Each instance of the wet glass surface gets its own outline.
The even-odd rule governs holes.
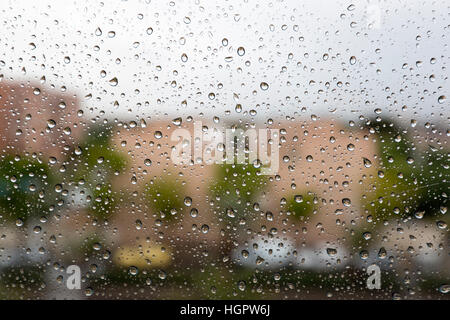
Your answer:
[[[270,1],[42,1],[11,1],[1,9],[0,58],[0,299],[448,299],[450,290],[449,177],[449,4],[445,1]]]

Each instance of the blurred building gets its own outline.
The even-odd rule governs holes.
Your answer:
[[[277,122],[270,125],[258,124],[249,127],[256,129],[266,128],[279,129],[279,169],[277,173],[268,177],[254,201],[259,207],[255,221],[247,220],[245,227],[259,233],[264,229],[284,243],[292,243],[296,248],[307,247],[312,251],[317,250],[322,251],[323,247],[343,247],[348,244],[349,228],[366,217],[360,210],[360,201],[365,179],[374,173],[376,160],[376,143],[368,137],[368,132],[345,127],[339,122],[326,120],[320,121]],[[112,224],[118,229],[116,240],[131,244],[139,237],[149,236],[185,249],[185,253],[190,254],[200,245],[202,249],[216,250],[224,239],[223,225],[220,221],[211,187],[217,179],[218,165],[207,164],[193,157],[195,148],[191,148],[192,158],[188,164],[177,164],[172,161],[171,154],[180,140],[171,138],[175,129],[187,129],[194,138],[194,126],[191,121],[176,125],[169,121],[147,123],[144,127],[124,125],[115,131],[114,144],[119,151],[127,155],[130,161],[128,168],[117,184],[126,188],[131,193],[136,192],[132,207],[126,204],[122,212],[114,217]],[[172,192],[179,194],[182,200],[187,197],[192,198],[192,203],[174,224],[156,223],[158,215],[141,201],[145,198],[142,192],[144,185],[160,177],[170,177],[179,181],[182,188]],[[314,212],[300,221],[287,215],[287,209],[282,200],[312,193],[317,200]],[[203,122],[203,131],[222,130],[232,127],[233,123],[221,125]],[[261,241],[244,234],[237,239],[239,243]],[[144,221],[145,231],[135,231],[134,220]],[[191,208],[198,209],[198,215],[193,217],[188,213]],[[201,231],[202,224],[209,227],[207,234]],[[267,213],[271,213],[271,219],[267,220]]]
[[[72,145],[82,133],[83,124],[82,119],[78,114],[81,107],[77,96],[70,92],[62,92],[31,82],[10,82],[3,80],[0,84],[0,149],[2,153],[21,154],[26,152],[40,154],[61,159],[68,150],[67,146]]]

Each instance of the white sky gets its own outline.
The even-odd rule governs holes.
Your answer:
[[[332,0],[286,1],[133,1],[42,1],[16,0],[2,2],[1,12],[0,53],[0,71],[6,78],[38,80],[45,75],[47,85],[64,86],[81,96],[86,110],[93,108],[95,114],[103,110],[109,118],[137,118],[163,116],[218,116],[222,119],[238,116],[243,119],[252,119],[246,112],[256,109],[258,119],[296,117],[309,117],[314,114],[343,119],[357,119],[361,114],[372,115],[377,107],[386,116],[448,123],[450,98],[438,104],[438,96],[450,96],[448,76],[450,17],[450,1],[336,1]],[[235,113],[236,102],[242,104],[243,113]],[[241,46],[245,48],[245,56],[239,56],[236,49]],[[269,83],[269,90],[263,91],[260,87],[261,82]],[[114,88],[108,81],[115,77],[119,80]],[[354,66],[349,63],[351,55],[357,57]],[[210,92],[216,93],[214,101],[208,98]],[[186,63],[181,58],[183,52],[189,57]],[[101,35],[95,35],[97,27],[103,31]],[[221,44],[224,38],[228,39],[228,46]],[[147,34],[147,28],[153,28],[153,34]],[[231,110],[231,115],[225,116],[225,110]],[[110,31],[116,32],[114,38],[109,36]],[[92,93],[92,100],[83,98]],[[65,63],[65,57],[70,57],[70,63]],[[434,83],[429,79],[434,74]]]

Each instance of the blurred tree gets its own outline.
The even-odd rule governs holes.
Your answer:
[[[244,234],[243,229],[244,224],[254,221],[255,210],[253,208],[258,195],[266,188],[267,176],[261,175],[259,169],[250,164],[223,164],[216,167],[214,183],[210,187],[211,195],[215,202],[214,210],[217,215],[219,220],[224,226],[221,232],[223,236],[223,240],[220,245],[220,252],[228,255],[233,248],[233,242],[240,236]]]
[[[422,190],[422,195],[418,207],[418,211],[423,211],[425,217],[434,215],[443,214],[447,211],[448,195],[450,188],[450,174],[449,176],[450,161],[449,157],[450,153],[446,150],[437,150],[431,147],[430,150],[426,151],[423,156],[424,161],[418,169],[419,181],[420,180],[419,186]]]
[[[313,193],[309,192],[302,194],[298,194],[288,197],[287,202],[287,211],[290,212],[290,216],[295,220],[300,220],[313,214],[314,210],[317,209],[317,200]]]
[[[417,189],[418,184],[416,167],[414,159],[415,153],[415,148],[413,143],[409,138],[404,130],[399,126],[386,120],[382,121],[368,122],[369,130],[377,135],[379,164],[377,175],[367,180],[363,205],[373,217],[379,220],[384,220],[396,215],[402,217],[410,215],[417,208],[421,195],[421,191]]]
[[[19,219],[25,223],[28,218],[42,216],[48,213],[51,206],[55,205],[54,186],[54,176],[49,167],[38,159],[28,157],[8,155],[0,159],[0,198],[1,218],[7,221],[15,221]]]
[[[126,158],[114,149],[111,143],[112,129],[105,126],[98,126],[90,129],[80,143],[73,151],[71,156],[72,172],[71,178],[78,182],[78,184],[87,189],[89,201],[87,206],[90,213],[95,217],[99,219],[104,219],[110,216],[115,210],[118,204],[117,191],[113,190],[112,185],[113,178],[121,172],[126,166]]]
[[[182,214],[184,209],[183,202],[184,189],[181,183],[168,176],[162,176],[164,177],[159,177],[147,184],[144,192],[150,206],[155,212],[159,214],[160,218],[167,222],[170,222],[174,220]]]
[[[237,220],[234,219],[246,218],[252,211],[251,206],[256,199],[259,193],[261,193],[266,186],[267,176],[261,175],[260,170],[249,164],[224,164],[217,166],[215,177],[215,182],[210,189],[212,194],[217,201],[216,207],[219,211],[219,216],[229,222]]]
[[[448,195],[448,191],[450,187],[449,176],[449,153],[432,147],[428,150],[422,152],[416,148],[403,129],[399,125],[385,120],[377,122],[370,129],[378,135],[378,154],[380,161],[380,165],[377,176],[370,179],[366,191],[365,208],[376,218],[384,220],[396,215],[404,217],[414,214],[421,210],[424,217],[432,217],[438,214],[440,210],[446,210]]]

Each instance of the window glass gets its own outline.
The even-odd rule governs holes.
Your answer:
[[[1,7],[0,59],[0,299],[446,299],[450,290],[449,183],[449,3],[445,1],[236,1],[35,1],[15,0]]]

